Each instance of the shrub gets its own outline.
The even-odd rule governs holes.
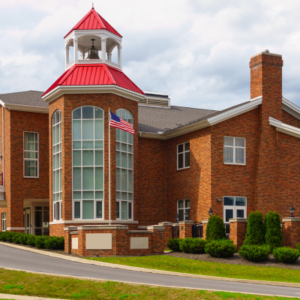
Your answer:
[[[59,250],[63,250],[64,248],[64,237],[60,237],[50,236],[52,237],[47,237],[44,242],[45,246],[46,249]]]
[[[36,248],[43,249],[45,248],[45,240],[49,238],[48,236],[37,236],[35,237],[35,241],[34,245]]]
[[[0,241],[6,241],[6,232],[0,232]]]
[[[240,248],[239,253],[244,259],[255,262],[260,262],[268,259],[268,257],[270,253],[270,246],[266,245],[244,245]]]
[[[185,239],[180,241],[179,245],[182,252],[188,253],[192,253],[196,254],[205,253],[205,246],[207,242],[205,240],[198,238],[187,238]]]
[[[272,252],[273,248],[282,247],[283,237],[281,226],[280,217],[278,213],[270,211],[266,214],[265,219],[266,233],[265,237],[266,241],[266,244],[270,246]]]
[[[233,256],[233,255],[236,251],[236,248],[232,241],[230,240],[222,239],[224,240],[214,240],[210,242],[208,242],[205,246],[205,252],[213,257],[222,258],[227,258]]]
[[[298,259],[300,255],[300,253],[297,249],[293,249],[289,247],[280,247],[278,248],[274,248],[273,253],[274,256],[277,261],[284,263],[295,263]]]
[[[173,239],[169,239],[168,242],[167,246],[172,250],[175,251],[182,251],[180,250],[180,246],[179,244],[182,239],[180,238],[177,238]]]
[[[206,240],[209,242],[213,240],[217,240],[226,239],[226,232],[224,224],[222,218],[216,215],[212,215],[209,219],[206,230]]]
[[[15,233],[17,234],[13,235],[12,240],[12,242],[17,244],[21,244],[20,240],[23,234],[24,233]]]
[[[300,251],[300,244],[299,242],[296,246],[297,250]]]
[[[244,242],[244,245],[264,245],[265,243],[265,227],[263,221],[263,217],[261,212],[255,211],[257,212],[252,212],[249,214],[246,238]]]
[[[27,240],[30,235],[31,234],[25,234],[25,233],[21,235],[19,239],[20,243],[20,244],[27,245]]]
[[[35,240],[36,236],[32,235],[29,235],[28,239],[27,237],[27,245],[34,246],[35,246]]]
[[[7,231],[5,235],[5,240],[3,241],[12,242],[14,241],[12,240],[15,235],[19,233],[8,231]]]

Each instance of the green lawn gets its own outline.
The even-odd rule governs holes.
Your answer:
[[[153,269],[202,275],[233,278],[244,279],[261,280],[272,281],[287,282],[300,283],[300,271],[298,270],[287,269],[271,267],[253,266],[238,265],[219,263],[215,263],[195,260],[168,256],[162,256],[127,257],[86,258],[87,259],[117,264]]]
[[[33,274],[23,272],[0,269],[0,293],[54,298],[75,299],[86,299],[90,300],[97,299],[138,299],[153,300],[166,299],[170,300],[177,299],[191,299],[220,300],[229,299],[270,300],[290,299],[292,298],[259,296],[255,295],[247,295],[235,293],[202,291],[181,289],[166,288],[137,285],[132,285],[108,281],[102,282],[83,280],[67,278]]]

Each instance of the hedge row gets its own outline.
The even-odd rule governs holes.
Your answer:
[[[28,245],[36,247],[40,249],[45,249],[43,248],[54,250],[64,250],[64,237],[46,236],[37,236],[29,234],[22,233],[8,232],[0,232],[0,241],[12,242],[18,244]]]

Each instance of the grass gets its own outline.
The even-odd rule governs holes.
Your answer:
[[[26,273],[26,272],[15,271],[0,269],[0,293],[41,297],[72,299],[86,299],[90,300],[97,299],[129,299],[142,299],[146,300],[163,299],[173,300],[190,299],[196,300],[200,299],[211,300],[237,299],[250,300],[273,300],[290,299],[292,298],[251,295],[247,295],[235,293],[223,292],[216,292],[169,288],[144,286],[140,285],[132,285],[108,281],[104,282],[93,281],[43,275]]]
[[[239,265],[209,262],[168,256],[167,256],[146,256],[142,257],[123,257],[87,258],[87,259],[105,262],[130,266],[177,272],[202,275],[233,278],[272,281],[285,282],[300,283],[300,274],[299,270],[271,267]]]

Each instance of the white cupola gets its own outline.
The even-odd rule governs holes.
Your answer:
[[[66,70],[75,64],[94,64],[105,63],[122,70],[122,36],[102,17],[92,8],[86,16],[79,22],[75,26],[65,37],[65,66]],[[117,62],[112,62],[112,51],[117,47],[118,51],[118,58]],[[73,47],[72,52],[70,52],[70,47]],[[71,62],[71,57],[73,58]]]

